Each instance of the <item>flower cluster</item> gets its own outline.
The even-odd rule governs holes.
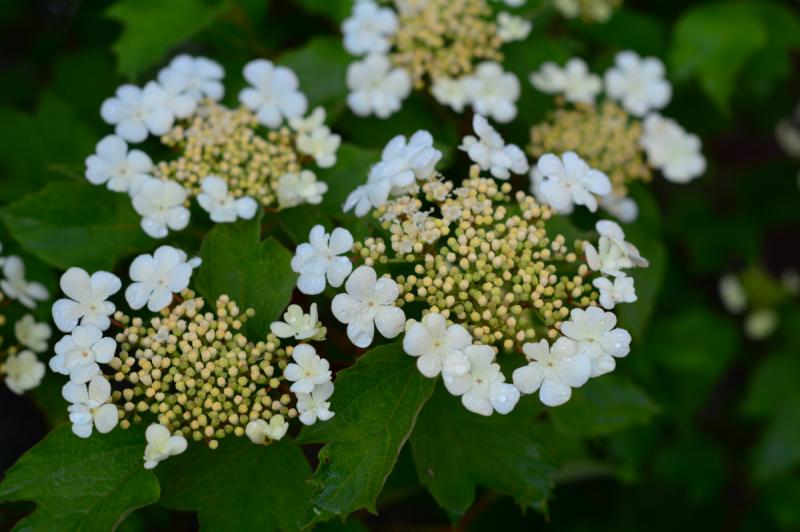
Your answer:
[[[259,208],[286,208],[305,203],[320,203],[328,185],[318,180],[311,168],[312,163],[321,169],[334,165],[341,138],[326,127],[324,109],[318,108],[305,117],[307,102],[294,71],[262,59],[253,60],[244,67],[244,78],[250,84],[239,93],[240,107],[232,109],[222,105],[224,71],[220,65],[206,58],[179,55],[143,88],[125,84],[101,106],[101,117],[115,128],[115,134],[107,136],[98,143],[95,153],[86,159],[86,178],[93,184],[106,186],[113,191],[130,194],[134,209],[142,217],[141,228],[153,238],[163,238],[172,230],[182,230],[190,222],[189,197],[196,197],[199,204],[215,223],[232,222],[239,218],[252,218]],[[156,163],[145,151],[130,148],[128,144],[144,142],[151,135],[156,136],[174,156]]]
[[[130,282],[123,294],[132,310],[148,309],[150,316],[130,315],[118,309],[109,299],[123,288],[120,278],[108,272],[88,273],[80,268],[71,268],[61,277],[61,287],[66,296],[53,305],[53,319],[64,334],[57,344],[49,368],[70,378],[61,391],[68,403],[73,433],[88,438],[94,430],[105,434],[119,425],[123,428],[150,420],[146,433],[145,468],[152,468],[166,458],[184,451],[189,441],[203,441],[213,450],[226,435],[247,436],[259,445],[283,438],[294,418],[307,425],[333,417],[328,400],[333,391],[329,367],[310,344],[282,346],[279,337],[308,341],[324,338],[324,330],[316,319],[316,308],[309,317],[298,308],[290,307],[283,322],[272,323],[274,334],[264,331],[260,339],[249,339],[244,330],[255,311],[241,308],[225,294],[210,305],[188,288],[193,268],[199,265],[199,259],[190,260],[183,251],[163,245],[151,255],[140,255],[130,264]]]
[[[399,136],[388,143],[381,160],[371,170],[366,184],[358,188],[345,204],[345,209],[355,206],[359,216],[371,212],[380,224],[376,234],[356,243],[345,229],[337,228],[329,236],[321,225],[311,230],[310,241],[298,247],[292,267],[300,274],[299,289],[308,294],[320,294],[328,283],[346,288],[334,297],[331,310],[335,318],[347,325],[347,335],[358,348],[370,346],[377,330],[385,339],[402,335],[405,352],[417,358],[418,369],[427,377],[442,375],[444,385],[472,411],[485,415],[510,412],[521,395],[539,391],[542,402],[554,406],[569,400],[571,389],[615,368],[615,358],[629,354],[630,334],[616,327],[616,316],[607,310],[636,299],[633,279],[625,274],[628,269],[648,265],[614,221],[597,222],[597,244],[581,239],[571,242],[548,227],[554,209],[521,192],[512,193],[511,185],[481,176],[482,170],[507,179],[508,173],[528,170],[514,165],[518,149],[511,149],[480,115],[474,125],[481,139],[471,137],[462,147],[476,163],[461,184],[443,178],[434,168],[440,156],[427,132],[416,132],[409,141]],[[501,371],[497,355],[512,352],[524,354],[529,364],[517,370],[509,383]],[[363,264],[354,270],[346,255]],[[578,163],[567,159],[566,166],[572,171]],[[375,268],[393,272],[379,276]],[[421,313],[421,320],[406,317]]]
[[[520,94],[519,80],[512,74],[504,71],[499,62],[504,58],[501,49],[504,42],[525,39],[532,28],[529,22],[502,11],[496,17],[486,0],[432,0],[424,2],[409,0],[394,0],[394,7],[381,7],[372,0],[357,0],[351,15],[342,25],[344,45],[348,52],[363,59],[353,62],[348,69],[347,82],[349,90],[348,105],[354,113],[361,116],[375,115],[383,119],[397,111],[413,89],[422,89],[427,86],[437,100],[460,113],[469,104],[477,112],[501,122],[508,122],[516,116],[516,103]]]
[[[5,330],[7,325],[13,330],[14,342],[6,342],[7,335],[0,333],[0,377],[11,391],[17,394],[22,394],[38,386],[45,374],[45,365],[38,360],[37,353],[47,352],[51,331],[50,326],[46,323],[37,322],[34,316],[27,311],[36,309],[38,302],[49,299],[49,293],[42,284],[27,280],[25,265],[20,257],[12,255],[0,258],[0,266],[2,270],[0,281],[0,306],[3,310],[0,314],[0,330]],[[16,301],[25,308],[20,312],[13,312],[14,319],[12,327],[5,310]]]
[[[556,95],[557,109],[542,123],[532,126],[529,152],[537,157],[547,153],[574,152],[610,177],[612,187],[605,192],[592,191],[600,205],[623,221],[632,221],[639,214],[635,204],[627,195],[627,185],[637,180],[650,181],[653,170],[659,170],[666,179],[678,183],[685,183],[700,176],[706,170],[699,137],[685,131],[673,120],[660,115],[658,111],[667,105],[671,97],[671,86],[664,76],[664,64],[657,58],[641,58],[634,52],[626,51],[617,54],[615,64],[605,74],[603,80],[591,73],[582,59],[572,58],[563,68],[551,62],[544,63],[537,72],[531,73],[530,82],[540,91]],[[541,189],[547,175],[535,170],[532,174],[533,190],[539,199],[548,203],[561,212],[570,212],[573,203],[556,205]],[[599,103],[595,101],[604,88],[606,97]]]
[[[580,18],[587,22],[596,22],[600,23],[605,22],[611,17],[615,9],[619,8],[622,4],[622,0],[554,0],[553,5],[565,18]]]

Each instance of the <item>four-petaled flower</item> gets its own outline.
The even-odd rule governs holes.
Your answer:
[[[263,444],[270,440],[277,441],[283,438],[287,431],[289,426],[284,417],[279,414],[271,416],[268,423],[265,419],[259,419],[249,422],[245,428],[245,433],[252,442],[256,444]]]
[[[45,287],[40,283],[27,281],[25,266],[22,260],[16,256],[10,256],[5,258],[2,264],[4,279],[0,280],[0,287],[5,295],[10,298],[15,299],[25,306],[31,309],[35,309],[37,300],[45,300],[49,297],[49,293]]]
[[[537,197],[558,211],[568,213],[572,211],[574,205],[585,205],[590,211],[595,212],[598,205],[597,199],[595,195],[604,196],[611,193],[611,183],[608,177],[598,170],[592,168],[574,152],[568,151],[563,154],[561,158],[553,154],[544,154],[538,161],[533,173],[534,182],[533,187]]]
[[[154,423],[148,426],[145,433],[147,444],[144,454],[144,469],[154,469],[159,462],[173,456],[181,453],[185,451],[187,447],[187,442],[183,435],[172,435],[167,427]]]
[[[199,265],[200,259],[187,260],[187,256],[185,252],[170,246],[161,246],[152,254],[143,254],[136,257],[130,266],[129,272],[130,278],[133,282],[126,288],[125,295],[127,301],[131,308],[137,310],[147,305],[148,309],[153,312],[157,312],[169,305],[172,301],[174,293],[179,293],[188,287],[193,268]]]
[[[88,181],[95,185],[105,184],[109,190],[126,193],[134,193],[140,185],[150,177],[153,166],[151,158],[141,150],[135,149],[129,150],[126,142],[120,137],[113,135],[108,135],[97,144],[96,153],[86,158],[86,170],[85,175]]]
[[[341,255],[350,251],[353,245],[353,238],[348,230],[341,228],[336,228],[328,235],[322,225],[315,225],[309,233],[309,242],[300,244],[291,262],[291,269],[300,274],[296,284],[300,291],[305,294],[313,295],[322,293],[327,283],[334,287],[340,287],[352,270],[352,264],[349,258]]]
[[[625,330],[620,328],[615,328],[618,319],[613,313],[605,311],[598,307],[590,307],[586,309],[572,309],[569,321],[562,322],[561,329],[562,334],[568,338],[577,342],[576,351],[585,355],[592,361],[592,378],[615,370],[616,365],[615,358],[619,358],[627,356],[630,350],[631,335]]]
[[[459,376],[443,375],[445,384],[450,393],[461,396],[462,404],[470,411],[487,417],[495,411],[501,414],[508,414],[516,405],[520,396],[519,390],[513,385],[505,382],[505,378],[501,371],[500,367],[495,361],[495,350],[489,346],[475,344],[465,348],[464,353],[469,363],[469,371]]]
[[[283,66],[276,66],[268,60],[256,59],[246,64],[244,68],[244,76],[251,86],[242,90],[239,95],[240,102],[256,113],[258,120],[269,128],[278,128],[284,120],[302,116],[307,110],[307,101],[305,95],[298,90],[299,82],[297,77],[291,69]]]
[[[328,361],[319,356],[313,346],[306,344],[300,344],[295,346],[292,352],[293,363],[289,363],[284,370],[284,374],[285,378],[293,383],[289,389],[295,393],[311,393],[315,386],[331,381],[331,374]]]
[[[410,321],[403,340],[403,348],[406,353],[417,358],[417,367],[424,376],[433,378],[443,371],[450,375],[457,376],[463,375],[470,370],[469,361],[464,353],[464,349],[472,343],[472,336],[464,327],[458,324],[447,326],[446,319],[440,313],[430,312],[424,316],[420,322]]]
[[[558,406],[567,402],[571,398],[572,389],[582,386],[587,382],[592,373],[592,362],[586,354],[577,351],[577,342],[561,336],[551,347],[544,338],[537,343],[527,343],[523,345],[523,351],[529,361],[527,365],[516,369],[512,376],[514,384],[523,394],[532,394],[539,390],[539,397],[542,403],[548,406]]]
[[[489,170],[494,177],[503,180],[509,179],[512,172],[519,175],[526,173],[530,168],[524,153],[518,146],[511,144],[506,145],[500,134],[490,125],[485,117],[477,114],[473,118],[473,128],[478,137],[468,135],[463,138],[460,149],[468,154],[471,160],[478,164],[482,170]]]
[[[48,341],[52,333],[50,326],[46,323],[41,323],[37,322],[32,314],[27,314],[15,322],[14,329],[17,340],[24,346],[35,352],[41,353],[47,350]]]
[[[103,337],[102,332],[97,326],[90,324],[76,326],[70,335],[66,335],[59,340],[54,347],[56,355],[49,360],[50,369],[61,374],[70,376],[71,381],[81,383],[87,382],[95,376],[100,374],[99,363],[107,364],[113,359],[116,348],[116,341],[109,337]]]
[[[227,182],[218,176],[208,175],[203,180],[201,186],[202,191],[197,197],[198,202],[202,208],[210,214],[211,220],[217,223],[226,223],[235,222],[237,218],[252,219],[255,215],[259,204],[252,198],[248,196],[237,198],[229,194]]]
[[[4,381],[8,388],[14,393],[20,395],[26,391],[35,388],[40,384],[45,372],[45,365],[37,359],[36,355],[32,351],[24,350],[16,354],[12,353],[8,355],[4,362],[5,376]]]
[[[108,433],[118,424],[118,411],[116,406],[108,402],[111,397],[111,385],[104,376],[96,375],[87,384],[70,381],[65,384],[62,389],[62,397],[71,404],[68,408],[73,433],[82,438],[88,438],[95,427],[99,433]]]
[[[144,181],[136,190],[132,197],[132,204],[137,213],[142,216],[141,226],[145,233],[154,238],[164,238],[168,233],[169,229],[178,231],[183,229],[188,225],[190,218],[190,212],[184,205],[187,195],[186,190],[175,181],[151,178]]]
[[[61,290],[69,297],[57,300],[54,304],[52,310],[53,320],[60,331],[68,333],[75,329],[79,322],[83,325],[92,324],[103,330],[107,329],[110,325],[109,317],[115,310],[115,305],[107,299],[121,289],[121,280],[116,276],[107,272],[96,272],[90,277],[86,271],[80,268],[72,267],[63,274],[60,280]]]
[[[334,415],[334,412],[330,411],[330,403],[328,400],[334,392],[334,386],[332,382],[327,382],[323,384],[315,386],[311,393],[298,393],[296,406],[299,413],[299,420],[306,425],[313,425],[317,420],[324,421],[331,419]]]
[[[283,316],[285,321],[276,321],[271,323],[270,328],[271,332],[280,338],[293,338],[297,340],[322,340],[325,336],[326,330],[319,321],[316,303],[311,303],[309,314],[305,314],[303,310],[299,305],[293,304],[289,306]]]

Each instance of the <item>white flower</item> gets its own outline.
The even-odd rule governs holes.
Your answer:
[[[431,93],[439,103],[450,106],[454,110],[459,113],[463,111],[464,107],[469,101],[469,96],[467,93],[463,78],[457,79],[444,76],[435,79],[432,84],[431,89]]]
[[[162,70],[159,74],[159,83],[166,95],[166,105],[176,118],[187,118],[197,109],[198,100],[189,93],[188,81],[183,74],[175,70]]]
[[[488,122],[485,117],[477,114],[473,118],[473,128],[479,138],[469,135],[463,137],[460,149],[467,152],[471,160],[478,164],[482,170],[489,170],[494,177],[503,180],[508,179],[512,172],[516,174],[524,174],[530,169],[525,155],[519,147],[512,144],[506,145],[502,137]]]
[[[180,75],[184,79],[186,93],[196,101],[206,98],[216,101],[220,100],[224,94],[224,86],[221,81],[224,77],[224,70],[220,64],[205,57],[194,57],[183,53],[173,58],[169,65],[159,72],[159,81],[163,82],[162,77],[173,75],[164,73],[169,72]]]
[[[37,353],[47,351],[48,343],[52,333],[50,326],[46,323],[38,323],[32,314],[27,314],[17,321],[14,326],[15,335],[19,343]]]
[[[295,117],[288,120],[289,125],[293,130],[299,134],[304,133],[309,133],[323,126],[325,121],[326,115],[324,107],[317,107],[306,117]]]
[[[152,469],[156,467],[159,462],[173,456],[183,453],[187,448],[187,441],[183,435],[172,435],[167,427],[156,423],[151,423],[146,430],[146,439],[147,443],[143,457],[145,469]]]
[[[706,161],[701,152],[701,141],[696,135],[688,133],[673,120],[656,114],[649,114],[643,122],[643,131],[640,142],[647,155],[648,161],[653,167],[660,169],[665,178],[676,183],[686,183],[698,177],[704,173],[706,168]]]
[[[513,373],[513,383],[524,394],[531,394],[539,390],[539,396],[542,403],[548,406],[558,406],[567,402],[571,396],[571,389],[584,385],[590,377],[592,372],[592,364],[588,356],[581,352],[576,352],[577,343],[567,338],[561,337],[551,347],[546,340],[541,340],[537,343],[527,343],[523,345],[523,351],[529,361],[528,365],[516,369]]]
[[[393,68],[389,59],[383,55],[371,55],[362,60],[351,63],[348,67],[346,80],[349,91],[347,98],[348,107],[358,116],[368,116],[373,114],[381,118],[386,118],[401,108],[402,101],[411,93],[411,78],[406,70],[399,68]]]
[[[201,185],[202,192],[197,196],[198,204],[210,214],[211,220],[217,223],[226,223],[235,222],[238,218],[245,219],[252,219],[257,212],[258,204],[254,199],[248,196],[236,198],[228,193],[228,186],[225,180],[217,176],[209,175],[204,178]]]
[[[592,361],[592,378],[615,370],[615,357],[626,357],[630,350],[631,335],[625,330],[620,328],[615,328],[618,319],[613,313],[604,311],[598,307],[590,307],[584,310],[578,308],[571,310],[570,321],[562,322],[561,333],[568,338],[577,342],[576,351],[587,356]]]
[[[332,287],[340,287],[352,270],[352,264],[348,257],[339,256],[350,251],[353,245],[353,238],[350,232],[343,228],[336,228],[328,235],[322,225],[315,225],[309,233],[309,242],[300,244],[291,262],[291,266],[294,271],[300,274],[297,283],[298,288],[303,294],[313,295],[322,293],[325,288],[326,280]]]
[[[741,313],[746,309],[748,300],[746,291],[740,281],[735,275],[727,274],[720,279],[719,286],[719,295],[722,302],[725,307],[730,313],[737,314]]]
[[[294,118],[289,121],[290,125],[298,134],[296,141],[296,147],[301,153],[312,156],[319,167],[328,168],[334,165],[336,161],[336,153],[341,143],[341,137],[336,134],[332,134],[330,129],[324,125],[325,115],[324,107],[317,107],[308,118]]]
[[[513,15],[507,12],[500,12],[497,17],[497,34],[501,41],[508,42],[523,40],[527,38],[532,28],[532,23],[521,17]]]
[[[289,426],[282,415],[276,414],[271,417],[268,422],[263,419],[259,419],[249,422],[246,426],[245,433],[252,442],[260,445],[266,443],[268,440],[277,441],[283,438],[287,431]]]
[[[513,410],[520,397],[520,392],[515,386],[505,383],[505,378],[498,364],[494,362],[495,352],[492,347],[483,345],[472,345],[464,348],[464,353],[469,363],[470,371],[459,376],[454,376],[443,374],[445,384],[449,391],[455,395],[461,395],[462,404],[470,411],[487,417],[495,411],[502,414],[506,414]]]
[[[187,195],[186,190],[180,185],[174,181],[152,178],[144,181],[132,196],[132,203],[135,210],[142,217],[141,226],[145,233],[154,238],[162,238],[167,235],[169,229],[177,231],[184,229],[188,225],[190,218],[190,212],[184,205]]]
[[[95,427],[99,433],[108,433],[118,424],[118,412],[116,406],[108,402],[111,397],[111,386],[104,376],[98,375],[89,380],[89,385],[70,381],[62,387],[62,395],[65,400],[72,403],[68,408],[73,433],[82,438],[88,438]]]
[[[397,135],[388,142],[383,151],[381,161],[371,168],[366,184],[359,187],[348,196],[343,207],[345,212],[355,207],[355,214],[360,217],[367,213],[371,208],[383,205],[392,193],[399,193],[419,180],[427,179],[434,171],[435,164],[443,157],[441,152],[433,147],[433,137],[428,131],[420,130],[413,134],[407,141],[405,136]]]
[[[625,241],[625,235],[622,229],[617,223],[607,220],[597,221],[596,228],[600,236],[597,249],[591,244],[587,242],[584,246],[584,250],[588,266],[595,271],[599,271],[604,274],[615,276],[624,276],[622,270],[635,267],[647,267],[650,263],[641,256],[636,246]]]
[[[569,151],[564,153],[560,159],[555,154],[545,154],[540,157],[532,175],[534,192],[538,198],[560,212],[569,213],[575,205],[584,205],[594,213],[597,209],[597,199],[594,195],[605,196],[611,192],[611,182],[605,174],[597,170],[593,169],[574,152]]]
[[[384,53],[388,51],[391,45],[390,38],[397,30],[397,18],[393,10],[385,7],[381,8],[371,0],[358,0],[354,6],[351,16],[342,23],[342,31],[344,35],[344,47],[350,53],[358,56],[373,53]]]
[[[631,198],[615,194],[613,190],[610,194],[603,196],[599,199],[599,206],[624,223],[633,223],[638,217],[639,211],[638,206],[635,200]]]
[[[36,300],[47,300],[50,294],[45,287],[40,283],[27,281],[25,277],[26,272],[24,262],[18,256],[10,256],[5,258],[2,264],[4,279],[0,280],[0,287],[5,295],[10,298],[17,300],[25,306],[32,309],[36,307]]]
[[[510,7],[519,7],[525,4],[526,0],[504,0],[504,3]]]
[[[103,331],[110,326],[109,316],[115,312],[115,305],[106,299],[121,289],[121,280],[116,276],[105,271],[96,272],[90,277],[86,271],[80,268],[72,267],[63,274],[60,280],[60,288],[69,299],[65,298],[60,299],[53,304],[52,313],[53,319],[59,330],[66,333],[70,332],[80,323],[82,325],[93,324]]]
[[[244,66],[244,77],[252,85],[240,91],[239,98],[240,102],[255,112],[259,121],[268,127],[273,128],[279,127],[285,118],[289,119],[302,116],[306,112],[307,102],[305,95],[298,90],[299,84],[298,78],[292,70],[283,66],[275,66],[269,61],[262,59],[255,59]]]
[[[324,339],[325,331],[318,319],[318,315],[316,303],[312,303],[309,314],[305,314],[301,306],[294,304],[290,305],[283,316],[285,321],[276,321],[270,324],[270,328],[271,332],[280,338],[293,338],[297,340],[309,340],[307,339],[319,340]]]
[[[556,63],[548,62],[543,63],[538,71],[531,73],[529,80],[533,86],[544,93],[553,94],[563,94],[567,101],[574,102],[593,103],[602,88],[600,77],[590,72],[585,62],[579,58],[571,58],[562,69]]]
[[[402,332],[405,322],[404,312],[394,304],[400,293],[400,288],[394,280],[388,277],[377,278],[375,270],[369,266],[360,266],[350,275],[345,284],[346,293],[337,294],[332,301],[331,309],[335,318],[347,325],[347,335],[355,346],[365,348],[372,343],[375,326],[385,338],[393,338]]]
[[[501,64],[494,62],[483,62],[477,66],[473,74],[466,76],[463,80],[465,90],[475,111],[479,114],[490,117],[499,123],[507,123],[514,119],[517,113],[516,102],[520,96],[520,86],[519,81],[513,73],[503,71]]]
[[[313,425],[318,420],[325,421],[330,419],[335,415],[330,410],[330,403],[328,400],[331,396],[334,390],[334,386],[332,382],[327,382],[317,386],[309,393],[298,393],[296,407],[299,413],[299,420],[306,425]]]
[[[320,357],[313,346],[306,344],[300,344],[295,346],[292,352],[293,363],[289,363],[284,370],[283,374],[285,378],[293,383],[289,390],[296,393],[311,393],[315,386],[331,381],[331,374],[328,361]]]
[[[422,374],[429,378],[433,378],[443,371],[449,376],[458,376],[466,374],[469,370],[469,361],[464,353],[464,349],[472,343],[472,336],[464,327],[458,324],[447,326],[445,317],[438,313],[431,312],[422,317],[421,322],[409,321],[403,341],[403,348],[406,353],[417,358],[417,367]],[[449,383],[446,378],[445,384]]]
[[[172,128],[175,118],[174,112],[170,107],[170,99],[168,94],[161,85],[156,82],[150,81],[143,89],[133,85],[127,84],[120,86],[117,90],[115,96],[105,100],[101,107],[101,116],[105,122],[115,126],[116,135],[129,142],[136,143],[144,141],[150,133],[157,136],[164,135]]]
[[[747,337],[753,340],[759,341],[767,338],[772,335],[779,323],[779,316],[773,309],[762,308],[753,311],[746,316],[744,324],[744,330]]]
[[[125,295],[127,301],[132,309],[137,310],[147,305],[150,311],[157,312],[169,305],[172,301],[174,293],[179,293],[188,287],[193,267],[199,266],[199,258],[188,262],[186,252],[167,245],[158,247],[153,255],[145,254],[137,256],[131,264],[129,270],[129,276],[133,282],[126,288]]]
[[[7,357],[3,364],[4,368],[5,376],[4,382],[10,390],[16,394],[21,395],[26,391],[35,388],[40,384],[45,372],[45,365],[37,359],[36,355],[32,351],[24,350],[17,354],[10,353]]]
[[[50,359],[49,364],[51,370],[57,373],[70,376],[71,381],[81,383],[87,382],[96,375],[100,374],[100,368],[98,363],[108,364],[113,358],[116,350],[116,341],[109,337],[103,337],[102,332],[97,326],[90,324],[75,327],[70,335],[66,335],[59,340],[54,347],[56,355]]]
[[[609,279],[604,277],[596,278],[592,284],[600,291],[599,301],[602,306],[607,309],[613,309],[617,303],[628,303],[635,302],[637,298],[634,285],[634,278],[625,276],[618,276],[613,279]]]
[[[665,71],[664,66],[660,59],[652,57],[642,59],[634,51],[624,51],[617,54],[614,67],[605,72],[605,86],[607,94],[612,98],[619,101],[628,112],[639,117],[643,116],[650,110],[663,108],[668,104],[671,97],[671,85],[664,78]]]
[[[322,201],[324,195],[328,189],[327,183],[318,180],[315,174],[309,170],[301,170],[299,174],[293,173],[288,173],[281,176],[278,180],[276,188],[276,192],[279,204],[283,208],[287,208],[299,205],[305,203],[317,205]]]
[[[129,193],[135,191],[141,183],[151,176],[153,165],[151,158],[141,150],[133,149],[129,151],[127,143],[120,137],[113,135],[108,135],[97,144],[96,153],[86,159],[86,170],[85,174],[88,181],[95,185],[99,185],[105,183],[108,189],[117,192]]]

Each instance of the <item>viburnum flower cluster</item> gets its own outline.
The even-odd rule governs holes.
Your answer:
[[[481,175],[482,170],[505,180],[509,172],[524,173],[528,164],[518,147],[509,148],[483,117],[475,116],[476,137],[469,136],[461,146],[476,163],[461,183],[444,179],[434,168],[441,156],[427,131],[393,138],[363,184],[346,200],[345,209],[355,208],[357,216],[372,213],[379,225],[374,235],[355,243],[350,232],[338,227],[329,235],[321,225],[312,229],[309,242],[299,245],[291,267],[300,274],[298,289],[307,294],[320,294],[327,285],[344,288],[332,301],[331,310],[335,318],[347,326],[347,335],[353,344],[364,349],[373,343],[376,333],[389,339],[401,336],[404,352],[416,358],[420,373],[431,378],[441,375],[446,388],[470,410],[483,415],[511,412],[521,395],[538,392],[543,403],[554,406],[568,401],[572,389],[615,368],[615,359],[628,355],[631,336],[616,326],[615,305],[637,300],[633,280],[625,271],[648,265],[615,222],[604,220],[597,223],[597,243],[579,239],[571,242],[547,227],[555,209],[522,192],[512,193],[511,186]],[[524,356],[527,364],[506,378],[499,361],[512,352]],[[566,160],[568,171],[575,171],[576,161]]]
[[[565,154],[574,152],[590,165],[608,176],[612,186],[590,191],[595,197],[587,206],[597,203],[613,215],[626,222],[634,220],[639,212],[634,200],[627,197],[629,184],[635,181],[650,181],[653,170],[659,170],[667,180],[677,183],[686,183],[702,175],[706,165],[699,138],[685,131],[673,120],[658,113],[669,103],[672,93],[671,85],[665,78],[664,64],[655,57],[641,58],[633,51],[623,51],[616,55],[615,64],[605,72],[603,80],[590,72],[585,62],[578,58],[571,59],[563,67],[548,61],[529,77],[532,85],[542,92],[559,95],[556,100],[558,107],[545,121],[532,127],[529,153],[537,158],[549,153]],[[569,213],[576,202],[563,202],[547,192],[545,184],[550,178],[544,169],[536,167],[532,173],[533,191],[538,198],[564,213]],[[597,97],[604,91],[605,96],[598,104]]]
[[[520,95],[520,83],[514,74],[504,71],[501,65],[503,42],[526,39],[531,29],[530,22],[505,12],[496,13],[486,0],[431,0],[424,2],[409,0],[394,0],[391,7],[383,7],[372,0],[357,0],[354,4],[351,16],[343,22],[344,46],[349,53],[362,58],[350,64],[347,72],[348,106],[358,116],[375,115],[383,119],[398,111],[413,89],[421,90],[427,87],[438,101],[460,113],[467,106],[499,122],[509,122],[517,115],[516,103]]]
[[[314,168],[327,168],[334,164],[341,139],[325,125],[325,111],[320,107],[307,115],[307,97],[300,91],[298,78],[292,70],[263,59],[253,60],[244,67],[243,75],[248,84],[239,94],[240,107],[232,109],[219,103],[224,93],[224,71],[219,64],[207,58],[179,55],[151,81],[141,88],[130,84],[123,85],[101,107],[101,117],[115,128],[115,134],[107,136],[98,143],[95,153],[86,159],[86,178],[93,184],[106,186],[112,191],[129,194],[134,208],[141,217],[141,228],[153,238],[163,238],[171,231],[183,230],[190,222],[189,199],[194,196],[213,222],[224,223],[253,218],[259,208],[287,208],[306,203],[319,204],[328,185],[317,179]],[[174,155],[169,158],[155,162],[147,152],[130,146],[147,140],[152,134]]]
[[[108,433],[118,425],[125,429],[136,423],[148,422],[144,467],[153,468],[162,460],[186,450],[189,441],[203,441],[214,450],[225,436],[248,437],[257,444],[283,439],[293,418],[306,425],[332,418],[328,400],[334,390],[328,364],[309,343],[282,346],[279,337],[308,341],[324,339],[325,330],[316,319],[316,307],[306,316],[299,307],[291,306],[284,317],[285,322],[276,322],[258,338],[249,338],[244,329],[255,311],[241,308],[225,294],[210,304],[189,288],[193,268],[200,266],[200,259],[189,259],[185,252],[170,246],[161,246],[152,254],[136,256],[129,268],[131,283],[124,289],[124,301],[135,311],[150,312],[133,316],[118,309],[111,298],[122,290],[122,282],[115,274],[100,271],[90,274],[79,268],[71,268],[61,277],[61,288],[66,297],[55,302],[52,311],[56,326],[65,334],[57,343],[49,368],[69,378],[61,392],[67,401],[74,434],[86,438],[94,432]]]
[[[0,268],[2,272],[0,279],[0,305],[3,309],[0,316],[0,376],[9,390],[20,395],[39,386],[45,373],[45,365],[38,359],[37,354],[47,351],[52,332],[49,324],[38,322],[30,311],[35,310],[39,302],[49,299],[48,290],[41,284],[27,279],[24,261],[19,256],[0,256]],[[22,310],[8,307],[17,303],[22,306]],[[8,314],[15,316],[13,323],[6,318]],[[13,334],[14,342],[6,341]]]

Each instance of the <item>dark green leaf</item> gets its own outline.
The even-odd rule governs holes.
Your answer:
[[[352,8],[352,2],[349,0],[298,0],[298,3],[304,7],[307,11],[329,17],[333,22],[338,23],[342,21],[349,16]]]
[[[345,84],[347,66],[354,59],[345,52],[340,38],[320,37],[312,40],[302,48],[290,51],[281,57],[280,64],[292,68],[300,80],[300,87],[308,99],[310,109],[319,106],[325,106],[330,114],[336,110],[342,111],[348,90]]]

